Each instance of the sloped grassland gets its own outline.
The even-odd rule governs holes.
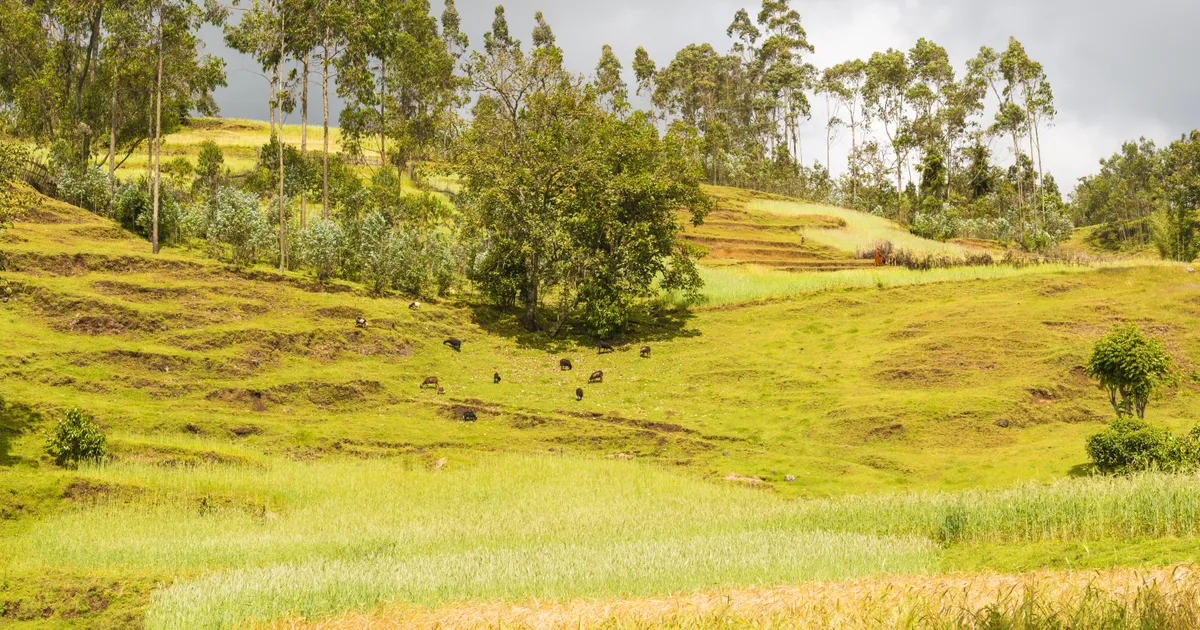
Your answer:
[[[482,544],[494,569],[491,582],[411,594],[426,605],[449,598],[646,594],[707,586],[850,577],[881,571],[920,572],[947,566],[1040,566],[1061,557],[1088,564],[1049,535],[1044,553],[1015,557],[1026,539],[980,539],[991,551],[937,546],[926,529],[849,532],[832,541],[803,537],[792,499],[872,493],[1006,487],[1018,482],[1060,479],[1083,471],[1083,440],[1109,417],[1106,399],[1081,372],[1091,343],[1116,321],[1134,321],[1165,339],[1186,375],[1194,377],[1200,352],[1200,284],[1177,266],[1034,272],[994,279],[832,290],[766,301],[676,311],[620,341],[617,353],[600,355],[584,340],[551,341],[519,332],[509,316],[461,300],[413,309],[400,297],[377,298],[350,284],[321,286],[303,275],[228,268],[183,248],[152,257],[146,244],[89,213],[50,200],[0,238],[14,297],[0,308],[0,510],[0,620],[32,627],[141,625],[148,607],[157,626],[196,627],[174,612],[205,610],[204,623],[218,626],[279,610],[252,602],[227,614],[187,595],[214,570],[262,570],[344,560],[355,575],[372,575],[371,557],[404,564],[413,571],[469,566]],[[103,470],[56,471],[41,453],[52,420],[75,405],[92,413],[109,434],[114,463]],[[781,249],[846,261],[836,250],[793,242],[793,223],[828,224],[834,219],[758,214],[747,229],[714,221],[710,229],[780,235]],[[1151,418],[1180,430],[1198,421],[1197,385],[1186,381],[1151,407]],[[651,549],[666,550],[652,565],[672,568],[670,549],[705,549],[712,561],[693,571],[638,572]],[[522,550],[547,555],[549,583],[512,578],[528,559]],[[323,596],[312,579],[294,590],[294,610],[319,615]],[[771,564],[749,549],[791,549]],[[1189,553],[1191,529],[1184,537],[1162,560]],[[427,376],[438,376],[447,393],[419,389]],[[466,340],[461,354],[440,344],[449,335]],[[604,384],[587,386],[587,373],[605,371]],[[554,572],[584,563],[594,574]],[[562,356],[574,359],[574,372],[557,370]],[[461,422],[465,410],[477,411],[478,423]],[[359,314],[371,321],[366,331],[353,327]],[[641,345],[653,346],[649,360],[637,356]],[[763,548],[762,531],[781,537]],[[813,547],[834,552],[811,561]],[[180,577],[179,589],[154,591]],[[522,526],[532,513],[547,523]],[[734,238],[694,232],[695,238]]]

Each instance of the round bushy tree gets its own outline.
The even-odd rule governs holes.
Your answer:
[[[1119,416],[1144,418],[1148,402],[1165,385],[1170,383],[1173,377],[1172,358],[1161,341],[1146,335],[1135,325],[1119,325],[1097,342],[1086,369],[1087,375],[1099,381],[1101,387],[1109,393],[1110,402]]]
[[[106,436],[90,417],[76,407],[67,412],[57,425],[46,446],[47,452],[59,466],[73,468],[82,463],[103,461],[107,455]]]
[[[342,268],[345,243],[345,234],[340,224],[332,220],[316,219],[300,234],[299,241],[300,256],[304,264],[313,270],[319,281],[323,283],[329,280]]]

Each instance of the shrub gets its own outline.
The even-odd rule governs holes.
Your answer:
[[[390,288],[400,271],[401,245],[393,234],[391,228],[383,214],[375,210],[362,222],[360,242],[360,252],[363,281],[371,287],[374,293],[379,294]]]
[[[223,152],[217,144],[209,139],[200,144],[200,150],[197,166],[195,170],[196,177],[192,183],[192,192],[195,197],[206,199],[215,196],[225,182],[226,176]]]
[[[276,235],[261,208],[257,197],[250,193],[226,188],[218,192],[210,219],[212,223],[207,230],[210,241],[219,247],[227,246],[230,250],[232,263],[243,266],[252,264],[272,245]]]
[[[112,218],[125,228],[132,231],[138,231],[139,217],[152,212],[151,200],[147,192],[145,177],[139,183],[127,184],[120,187],[114,196],[111,211]]]
[[[1161,341],[1147,336],[1132,324],[1123,326],[1118,325],[1108,334],[1097,342],[1086,369],[1087,375],[1100,381],[1100,387],[1109,393],[1110,402],[1118,416],[1131,416],[1135,414],[1139,418],[1144,418],[1146,406],[1151,398],[1173,380],[1173,361]]]
[[[111,183],[101,167],[92,165],[85,168],[65,168],[60,171],[58,185],[58,195],[63,200],[96,213],[107,213],[112,199]]]
[[[1153,470],[1169,472],[1178,472],[1194,470],[1200,465],[1200,426],[1195,427],[1185,438],[1178,438],[1164,428],[1153,426],[1143,420],[1122,416],[1105,430],[1088,439],[1087,452],[1097,471],[1106,474],[1116,474],[1121,475]]]
[[[345,235],[340,224],[330,220],[316,219],[298,236],[298,257],[303,265],[311,268],[320,282],[326,282],[337,274],[343,266],[343,260]]]
[[[69,410],[58,423],[53,434],[48,441],[46,448],[47,452],[59,466],[73,468],[82,463],[103,461],[107,455],[106,437],[90,417],[77,408]]]

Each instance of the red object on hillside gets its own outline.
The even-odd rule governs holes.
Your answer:
[[[877,247],[875,254],[875,266],[880,267],[884,265],[881,249]]]

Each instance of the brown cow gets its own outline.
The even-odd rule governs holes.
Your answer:
[[[603,381],[604,375],[603,371],[595,371],[589,378],[589,384],[602,383]]]
[[[421,386],[422,389],[429,387],[439,387],[439,381],[438,377],[432,376],[424,380]]]

